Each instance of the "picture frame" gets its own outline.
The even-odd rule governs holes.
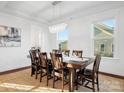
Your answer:
[[[15,27],[11,27],[2,25],[0,25],[0,47],[21,47],[21,29]]]

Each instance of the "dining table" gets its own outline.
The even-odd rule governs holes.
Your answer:
[[[75,79],[74,81],[75,77],[75,73],[77,72],[74,72],[78,69],[82,69],[86,67],[92,63],[94,62],[94,58],[92,57],[85,57],[79,58],[75,56],[70,56],[70,57],[63,55],[63,59],[64,65],[65,63],[67,68],[68,66],[69,70],[69,92],[73,92],[74,91],[74,87]],[[49,54],[48,56],[48,60],[51,61],[51,58]],[[30,56],[27,56],[27,58],[30,58]]]
[[[83,69],[89,65],[94,62],[94,58],[90,57],[84,57],[80,58],[72,56],[70,57],[63,57],[63,61],[69,69],[69,92],[73,92],[74,91],[75,77],[76,77],[75,74],[77,72],[74,72],[78,69]]]

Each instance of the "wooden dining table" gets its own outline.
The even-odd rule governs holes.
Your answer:
[[[69,92],[73,92],[74,90],[74,85],[75,81],[74,83],[75,79],[74,81],[75,77],[74,79],[75,75],[75,70],[77,69],[81,69],[82,67],[82,69],[86,67],[92,63],[94,62],[94,58],[88,57],[84,57],[80,58],[72,56],[71,57],[63,56],[63,61],[69,69],[69,74],[70,72],[69,79]],[[50,62],[51,60],[51,58],[49,54],[48,59]],[[26,56],[29,58],[30,58],[30,56]]]
[[[69,74],[70,72],[69,79],[69,92],[73,92],[74,91],[74,87],[75,79],[74,81],[75,77],[75,75],[76,71],[75,73],[76,69],[82,69],[86,67],[92,63],[94,62],[94,58],[86,57],[81,58],[73,57],[63,57],[63,61],[69,69]]]

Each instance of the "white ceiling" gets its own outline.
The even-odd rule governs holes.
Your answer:
[[[0,11],[3,12],[7,13],[21,17],[33,20],[47,24],[51,23],[52,22],[57,19],[63,18],[64,17],[68,18],[72,16],[76,13],[76,14],[82,12],[80,11],[86,10],[84,11],[94,8],[92,7],[101,6],[103,4],[107,3],[105,2],[95,1],[86,1],[88,2],[84,1],[63,1],[59,3],[55,6],[52,5],[53,1],[0,1]],[[117,3],[115,2],[107,2],[108,3]]]

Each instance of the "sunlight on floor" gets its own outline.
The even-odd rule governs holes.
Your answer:
[[[7,83],[0,83],[0,87],[9,88],[21,90],[24,90],[29,91],[30,90],[36,92],[55,92],[56,91],[61,92],[61,89],[57,89],[46,87],[38,87],[36,88],[36,86],[24,85],[19,84]],[[63,90],[67,92],[69,90]],[[35,89],[33,89],[34,87]]]
[[[57,89],[44,87],[37,87],[39,88],[33,90],[31,91],[38,92],[56,92],[54,91],[58,92],[61,92],[61,89]],[[64,92],[68,92],[68,90],[64,90]]]
[[[17,84],[9,83],[0,83],[0,87],[13,88],[13,89],[24,90],[32,90],[30,89],[34,88],[34,86],[24,85]]]

